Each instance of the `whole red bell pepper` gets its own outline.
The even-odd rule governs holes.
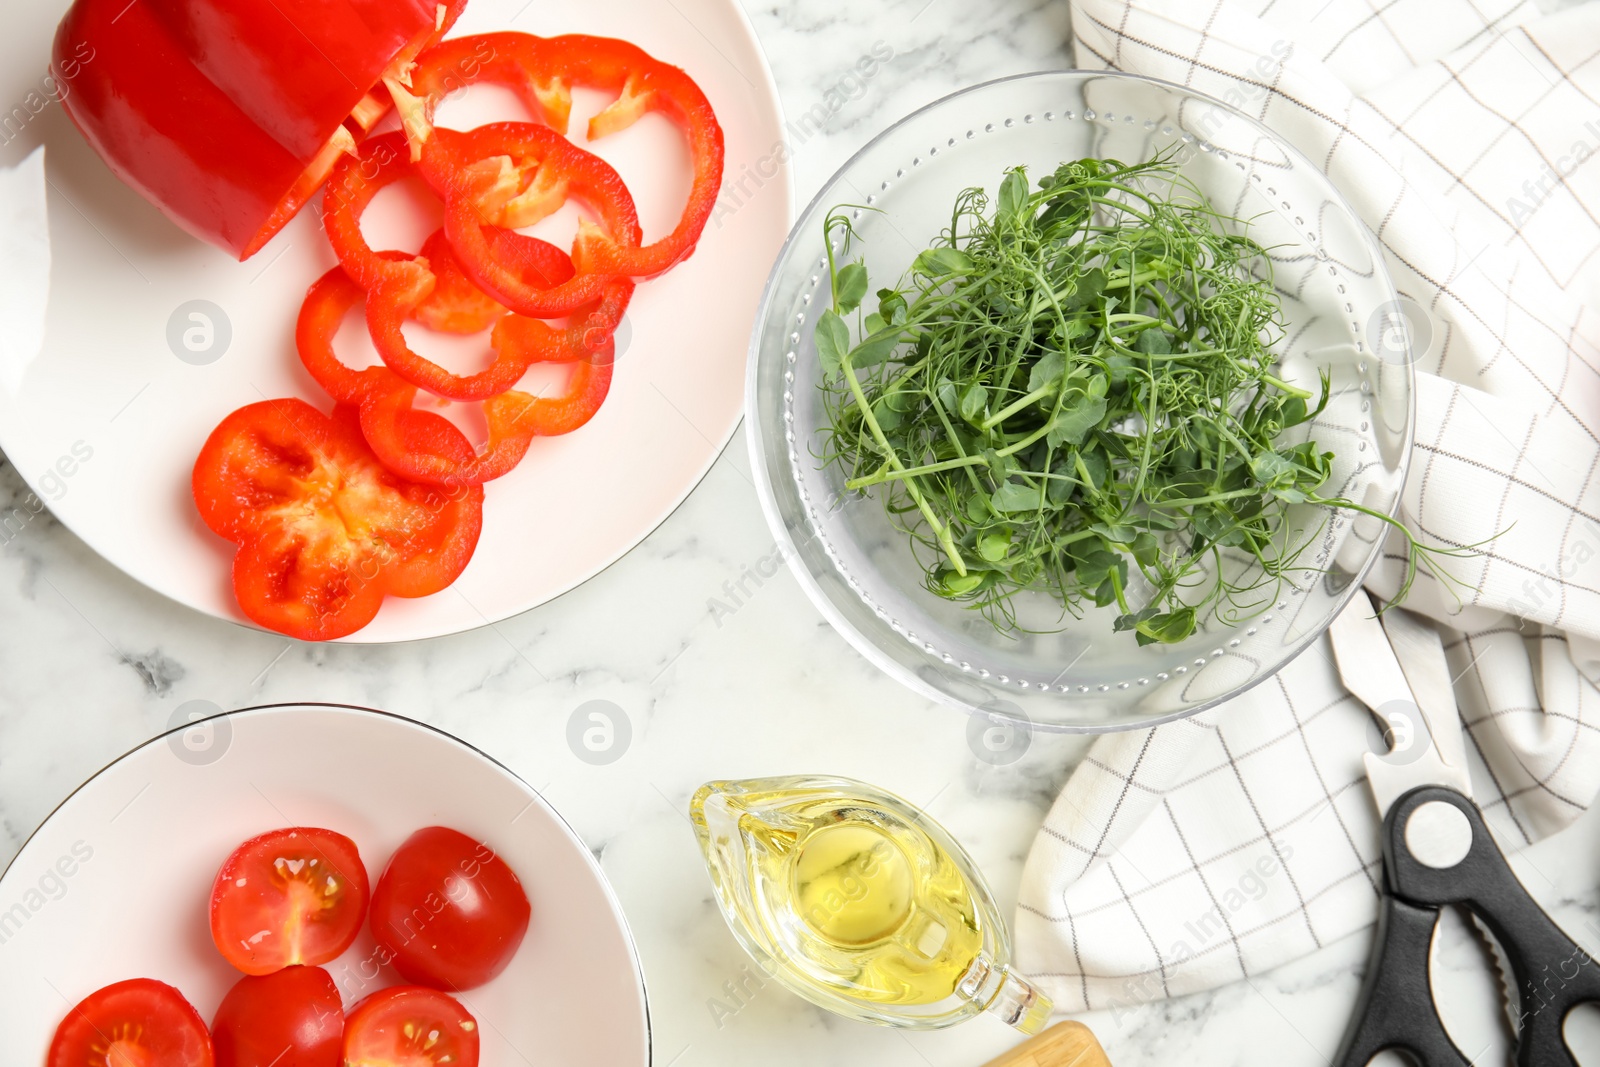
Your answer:
[[[92,0],[76,0],[59,26],[53,52],[59,65],[91,48],[94,62],[82,63],[64,107],[85,137],[116,174],[189,232],[245,259],[261,248],[313,195],[342,151],[350,150],[388,105],[385,77],[406,78],[413,57],[440,38],[459,14],[466,0]]]

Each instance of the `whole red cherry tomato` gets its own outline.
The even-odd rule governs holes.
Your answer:
[[[363,921],[369,897],[369,880],[355,844],[350,839],[329,830],[300,827],[273,831],[243,842],[223,863],[213,887],[210,905],[211,931],[218,950],[234,966],[248,975],[265,975],[296,964],[316,965],[334,960],[353,942]]]
[[[371,928],[385,954],[408,981],[441,989],[466,990],[486,983],[506,968],[527,931],[532,910],[518,877],[491,848],[455,830],[436,826],[416,831],[392,856],[373,893]]]
[[[344,1021],[341,998],[333,980],[323,968],[296,965],[265,976],[243,976],[225,996],[214,1017],[212,1032],[217,1067],[341,1067]]]

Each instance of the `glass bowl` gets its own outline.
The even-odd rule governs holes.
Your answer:
[[[1322,491],[1391,515],[1398,504],[1414,431],[1410,345],[1387,332],[1398,301],[1375,241],[1322,171],[1260,123],[1220,101],[1165,82],[1117,73],[1064,71],[1021,75],[968,88],[911,114],[862,148],[822,189],[798,220],[770,276],[752,340],[747,409],[757,489],[781,550],[824,615],[869,660],[926,697],[996,719],[1048,730],[1101,731],[1152,725],[1206,709],[1271,676],[1318,636],[1346,603],[1378,555],[1383,525],[1348,510],[1297,504],[1286,519],[1305,543],[1304,565],[1261,612],[1233,626],[1205,615],[1193,635],[1179,644],[1139,646],[1132,632],[1113,632],[1114,606],[1059,620],[1055,632],[1005,634],[974,609],[929,593],[905,535],[892,529],[876,496],[844,492],[842,473],[818,460],[822,411],[813,327],[829,301],[823,223],[830,210],[842,203],[869,207],[850,211],[858,234],[848,258],[863,257],[875,284],[902,276],[914,255],[949,225],[955,195],[971,185],[995,192],[1006,168],[1024,164],[1034,179],[1080,157],[1105,157],[1133,163],[1173,150],[1183,171],[1223,213],[1250,220],[1250,235],[1270,250],[1288,329],[1278,349],[1282,378],[1317,392],[1320,371],[1330,374],[1330,401],[1319,419],[1278,438],[1288,444],[1310,437],[1335,455],[1332,477]],[[1022,617],[1060,616],[1050,593],[1021,594]]]

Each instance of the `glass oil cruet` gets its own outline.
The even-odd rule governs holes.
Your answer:
[[[937,1029],[991,1010],[1025,1033],[1036,1033],[1049,1020],[1051,1001],[1010,967],[1011,943],[992,896],[967,853],[943,829],[904,800],[867,784],[841,778],[802,776],[707,783],[691,799],[691,816],[725,917],[734,934],[769,974],[811,1002],[857,1020],[915,1029]]]

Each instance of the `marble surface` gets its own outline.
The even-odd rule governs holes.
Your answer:
[[[648,977],[659,1067],[762,1064],[975,1067],[1016,1040],[1002,1024],[985,1018],[945,1033],[909,1035],[847,1022],[810,1008],[773,984],[730,998],[748,963],[718,916],[684,810],[691,792],[707,778],[820,771],[869,779],[924,805],[969,847],[1009,910],[1026,852],[1048,804],[1089,742],[1071,737],[1039,737],[1021,763],[991,768],[969,752],[960,715],[925,703],[881,677],[831,631],[785,570],[766,576],[774,550],[753,492],[742,433],[691,498],[637,550],[589,584],[545,607],[494,627],[437,641],[383,648],[305,646],[204,618],[148,592],[97,557],[43,513],[0,546],[0,862],[8,859],[60,799],[109,760],[166,728],[188,701],[231,707],[303,699],[381,707],[440,726],[490,752],[543,791],[598,854],[629,916]],[[896,117],[971,81],[1068,63],[1068,6],[1061,0],[898,0],[870,6],[839,0],[745,0],[792,118],[822,105],[825,123],[792,144],[798,194],[803,200],[859,145]],[[1293,1066],[1328,1062],[1350,1011],[1369,944],[1362,935],[1277,972],[1202,995],[1086,1016],[1119,1067],[1172,1063]],[[1581,941],[1600,948],[1600,817],[1593,816],[1516,860],[1531,889]],[[633,739],[617,762],[592,767],[568,746],[568,718],[588,701],[607,701],[629,718]],[[1442,947],[1445,970],[1475,972],[1478,956],[1458,930]],[[11,466],[0,463],[0,514],[20,505],[28,490]],[[1465,1032],[1492,1031],[1492,1009],[1467,997],[1457,1012]],[[894,55],[867,80],[854,73],[858,58],[887,49]],[[1600,1050],[1600,1026],[1582,1018],[1580,1047]]]

